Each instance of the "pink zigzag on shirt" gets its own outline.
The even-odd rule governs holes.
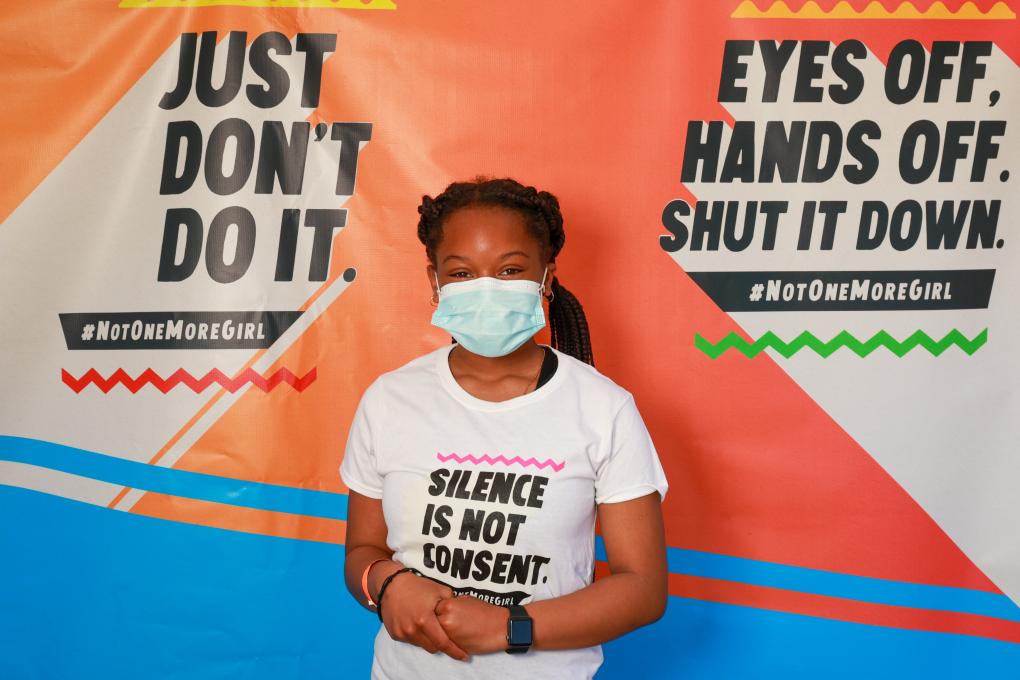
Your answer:
[[[514,463],[518,463],[524,466],[533,465],[541,469],[547,466],[552,467],[554,471],[561,471],[565,465],[565,462],[557,462],[550,459],[540,461],[533,457],[527,459],[523,459],[519,456],[508,459],[502,455],[492,457],[486,454],[477,457],[471,454],[460,456],[454,453],[445,456],[437,451],[437,456],[439,460],[445,462],[451,459],[455,460],[459,463],[469,462],[474,464],[489,463],[503,463],[507,465]]]

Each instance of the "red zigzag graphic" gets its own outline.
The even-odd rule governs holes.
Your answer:
[[[118,384],[122,384],[133,393],[137,393],[144,385],[151,384],[165,394],[181,383],[187,386],[197,393],[202,392],[209,384],[216,383],[233,393],[250,383],[267,393],[284,381],[300,392],[317,379],[315,366],[301,378],[297,378],[289,369],[283,368],[279,369],[268,378],[264,377],[252,368],[247,368],[234,378],[230,378],[218,369],[212,369],[199,379],[181,367],[165,380],[149,367],[136,378],[132,378],[124,369],[119,368],[106,379],[94,369],[90,369],[79,378],[75,377],[65,369],[61,369],[61,380],[76,393],[80,393],[84,388],[93,383],[106,394]]]

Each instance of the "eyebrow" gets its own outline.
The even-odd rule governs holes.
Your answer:
[[[523,251],[516,250],[514,251],[510,251],[501,255],[500,258],[502,260],[514,255],[522,256],[525,258],[531,257]],[[469,261],[469,258],[463,256],[450,254],[443,259],[444,264],[447,260],[458,259],[464,261]]]

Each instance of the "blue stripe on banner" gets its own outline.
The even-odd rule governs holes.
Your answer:
[[[258,509],[345,520],[347,512],[347,495],[246,481],[150,465],[54,443],[25,438],[0,435],[0,459],[32,464],[130,487],[173,495]],[[666,550],[669,570],[674,573],[711,578],[881,604],[981,615],[1020,622],[1020,608],[1005,595],[970,589],[920,584],[868,577],[671,547]],[[596,536],[596,558],[607,560],[602,536]]]
[[[606,662],[594,680],[623,679],[744,680],[940,680],[1017,678],[1020,667],[1020,645],[972,636],[909,630],[821,618],[724,603],[670,597],[664,617],[651,626],[644,627],[602,645]]]
[[[123,486],[177,496],[258,509],[334,519],[345,519],[347,512],[347,495],[248,481],[151,465],[50,442],[0,434],[0,459],[40,466]]]
[[[669,547],[666,552],[669,572],[737,582],[880,604],[981,615],[1020,622],[1020,608],[1006,595],[970,589],[922,584],[853,575],[692,550]],[[602,536],[596,536],[596,559],[607,560]]]
[[[0,554],[0,678],[73,678],[77,680],[196,679],[367,678],[379,622],[345,590],[343,546],[218,529],[126,513],[29,490],[0,487]],[[1020,665],[1020,645],[973,636],[891,628],[670,596],[664,618],[604,644],[605,663],[595,679],[674,678],[705,680],[732,678],[857,680],[861,678],[1014,678]]]

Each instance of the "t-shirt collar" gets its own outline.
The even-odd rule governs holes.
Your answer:
[[[556,353],[559,360],[556,370],[548,381],[533,391],[504,401],[496,402],[481,399],[467,392],[455,379],[449,366],[449,354],[456,345],[452,343],[446,346],[438,349],[435,354],[437,375],[442,384],[455,400],[472,409],[486,411],[501,411],[515,408],[536,402],[545,399],[562,384],[569,369],[569,362],[563,359],[565,355],[554,348],[550,347]]]

